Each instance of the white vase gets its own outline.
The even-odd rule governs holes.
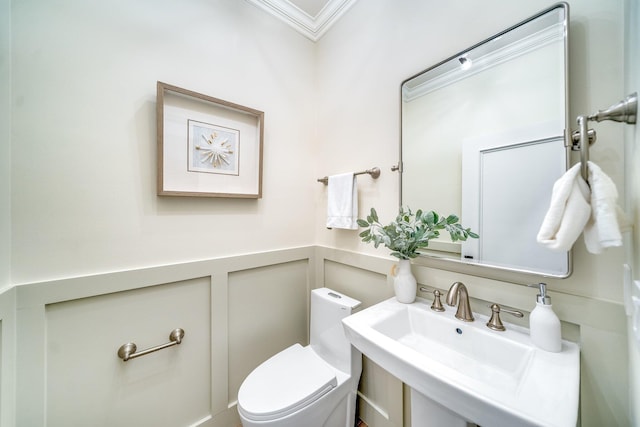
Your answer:
[[[411,271],[411,264],[410,260],[404,260],[400,259],[398,264],[393,266],[391,274],[394,278],[394,288],[396,299],[400,302],[409,304],[415,301],[417,289],[417,282]]]

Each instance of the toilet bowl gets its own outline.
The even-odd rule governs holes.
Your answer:
[[[327,288],[320,288],[311,291],[310,345],[294,344],[264,362],[251,372],[243,382],[238,393],[238,411],[244,427],[353,427],[355,422],[356,394],[362,367],[361,353],[351,346],[344,333],[341,320],[352,313],[361,303],[354,299]]]

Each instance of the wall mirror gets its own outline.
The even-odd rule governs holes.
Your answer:
[[[537,243],[536,236],[549,206],[553,184],[567,169],[569,161],[570,133],[568,125],[568,95],[567,72],[568,50],[568,4],[560,3],[526,20],[427,69],[403,82],[401,86],[402,107],[400,168],[401,178],[400,204],[414,209],[433,210],[445,215],[452,213],[459,215],[462,223],[481,236],[460,244],[440,239],[433,241],[422,255],[461,263],[560,278],[571,274],[571,254],[552,252]]]

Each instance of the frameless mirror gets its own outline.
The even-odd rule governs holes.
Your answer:
[[[470,264],[553,277],[567,277],[571,272],[570,252],[552,252],[537,243],[536,236],[548,208],[554,183],[567,169],[569,152],[567,63],[568,4],[560,3],[402,82],[401,205],[460,216],[462,224],[479,234],[480,238],[461,243],[435,239],[422,255]]]

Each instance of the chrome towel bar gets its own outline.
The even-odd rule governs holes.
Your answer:
[[[128,343],[121,346],[117,352],[118,356],[125,362],[131,359],[148,354],[169,347],[180,344],[185,334],[184,330],[180,328],[176,328],[169,335],[170,342],[146,349],[136,353],[137,347],[135,343]]]
[[[354,173],[354,175],[356,175],[369,174],[372,178],[377,179],[380,175],[380,170],[378,167],[374,167],[374,168]],[[326,186],[328,183],[328,176],[324,176],[326,177],[316,179],[319,182],[323,182]]]

